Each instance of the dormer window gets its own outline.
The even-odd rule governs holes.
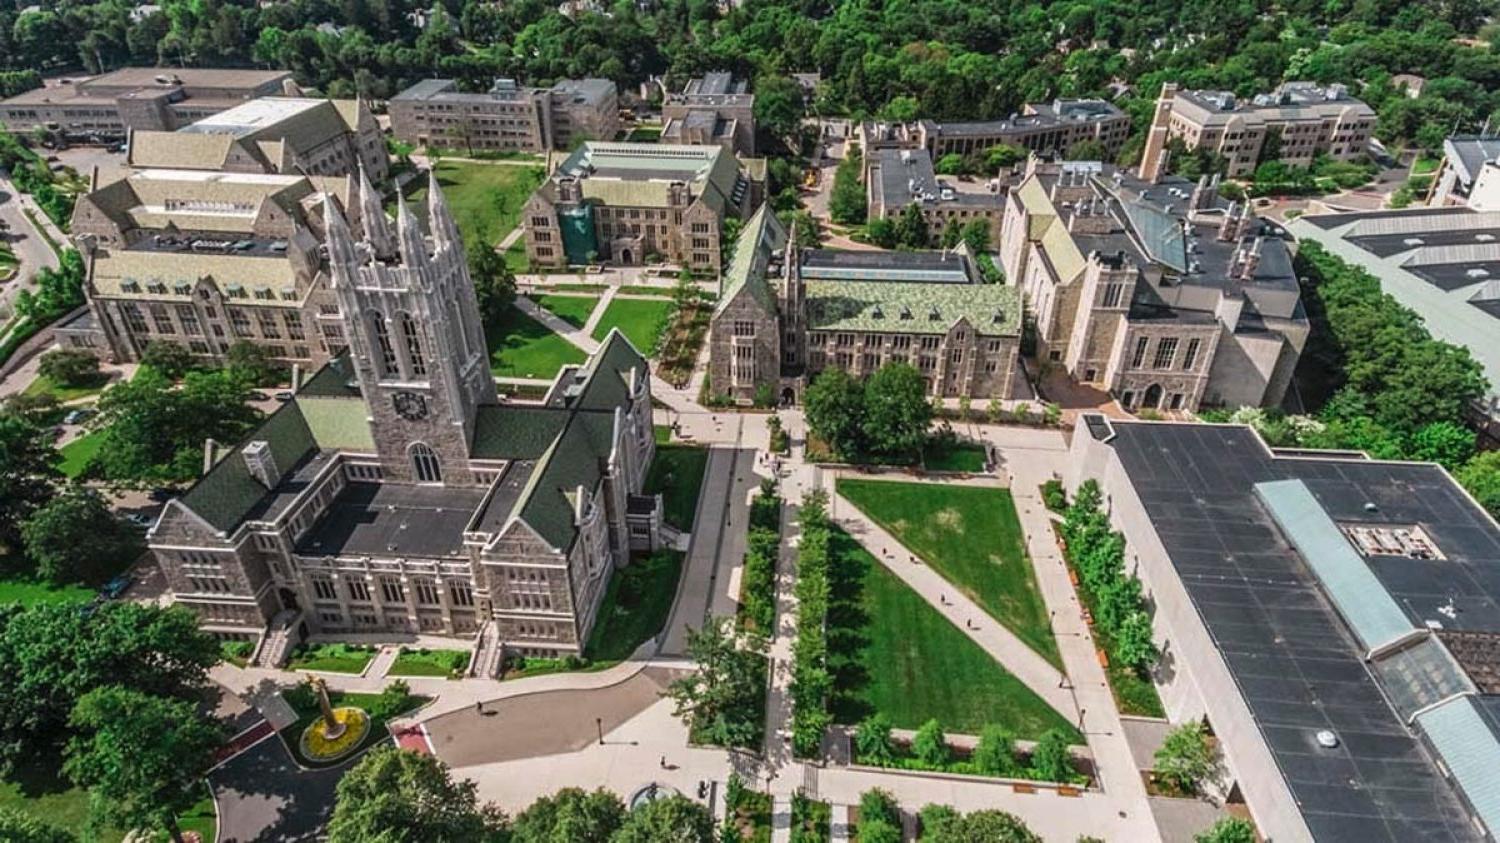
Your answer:
[[[939,321],[941,317],[939,310],[935,307],[930,309],[928,317],[930,321]]]
[[[877,304],[873,309],[871,314],[872,318],[877,319],[884,319],[883,309]]]
[[[902,305],[900,313],[900,319],[905,320],[909,320],[913,318],[913,315],[909,307]]]

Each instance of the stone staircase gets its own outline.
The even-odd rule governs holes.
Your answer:
[[[468,674],[470,677],[492,679],[498,675],[503,657],[503,650],[494,621],[487,621],[481,628],[476,638],[473,655],[470,661]]]
[[[258,653],[254,661],[257,666],[269,668],[278,668],[284,665],[292,649],[300,637],[297,630],[301,620],[301,613],[290,610],[283,610],[273,618],[268,631],[264,636]]]

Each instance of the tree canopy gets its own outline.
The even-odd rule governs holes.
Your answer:
[[[376,840],[394,843],[498,843],[508,840],[506,817],[496,807],[478,802],[475,783],[467,780],[455,781],[444,763],[433,756],[386,746],[373,750],[338,781],[336,805],[328,827],[329,843],[363,843]]]

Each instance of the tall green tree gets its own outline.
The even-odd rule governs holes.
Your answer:
[[[43,354],[38,361],[38,373],[56,383],[64,386],[77,387],[92,385],[100,379],[99,359],[92,354],[80,349],[58,348]]]
[[[577,788],[565,788],[550,796],[540,798],[515,818],[513,825],[513,843],[607,843],[624,822],[626,811],[619,797],[611,792],[601,789],[590,792]]]
[[[200,799],[200,782],[224,736],[217,722],[200,714],[196,705],[189,701],[155,696],[125,687],[107,686],[87,692],[74,707],[68,723],[75,733],[69,742],[63,770],[74,783],[90,791],[90,822],[122,828],[161,828],[177,843],[185,840],[176,818]]]
[[[125,485],[141,485],[186,480],[196,477],[202,468],[202,451],[205,439],[212,438],[221,443],[238,442],[259,418],[261,413],[247,405],[252,383],[237,369],[187,373],[180,388],[154,369],[143,368],[132,380],[115,385],[101,396],[95,424],[104,431],[104,441],[95,462],[108,480]]]
[[[14,413],[0,413],[0,545],[15,551],[20,545],[22,523],[52,495],[52,482],[61,476],[57,468],[61,458],[52,445],[50,435],[32,421]]]
[[[480,314],[486,325],[492,325],[501,320],[514,301],[516,293],[516,279],[506,264],[504,258],[490,245],[476,239],[466,246],[470,275],[473,280]]]
[[[696,739],[727,747],[745,747],[757,744],[762,728],[760,706],[763,694],[766,668],[763,639],[753,634],[745,635],[746,647],[741,648],[735,634],[733,618],[711,617],[700,629],[688,631],[688,651],[696,669],[671,683],[666,693],[675,703],[674,715],[684,718]]]
[[[1476,456],[1457,471],[1457,479],[1474,498],[1496,518],[1500,520],[1500,451],[1487,451]]]
[[[96,490],[73,484],[62,491],[32,514],[22,526],[23,544],[27,557],[38,576],[57,584],[73,583],[100,584],[129,567],[146,549],[140,532],[115,516]]]
[[[862,426],[863,437],[870,451],[888,455],[914,454],[925,441],[934,411],[926,396],[926,384],[916,368],[907,363],[887,363],[871,376],[866,386],[865,410]]]
[[[753,108],[757,128],[778,139],[791,138],[796,132],[804,112],[802,86],[796,81],[785,75],[761,75],[755,82],[755,97]]]
[[[478,801],[475,782],[467,780],[454,781],[446,765],[436,757],[387,746],[375,749],[340,779],[333,814],[328,827],[328,843],[363,843],[376,840],[400,843],[500,843],[509,839],[506,817],[498,808]]]
[[[1238,817],[1222,817],[1210,828],[1193,836],[1196,843],[1255,843],[1257,837],[1253,826],[1247,821]]]
[[[179,379],[194,366],[194,356],[186,347],[179,343],[166,340],[152,340],[146,344],[141,356],[141,363],[154,369],[173,381]]]
[[[926,249],[930,243],[928,225],[919,205],[914,202],[903,207],[895,223],[897,242],[899,246],[912,249]]]
[[[1216,760],[1205,729],[1201,720],[1191,720],[1169,731],[1154,757],[1156,775],[1183,792],[1195,793],[1212,778],[1216,771]]]
[[[867,202],[865,185],[861,181],[861,158],[857,150],[848,153],[836,168],[829,198],[829,211],[833,222],[848,225],[855,225],[865,222],[867,213]]]
[[[681,795],[674,795],[646,803],[630,812],[621,827],[612,838],[611,843],[715,843],[713,816],[706,807]]]
[[[861,452],[864,442],[865,387],[842,369],[830,368],[818,374],[806,390],[804,400],[807,421],[813,432],[824,441],[833,452],[846,458],[853,457]]]

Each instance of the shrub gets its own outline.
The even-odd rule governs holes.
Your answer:
[[[1215,759],[1203,723],[1197,719],[1185,723],[1169,732],[1154,757],[1156,775],[1170,786],[1184,793],[1196,793],[1213,776],[1215,769]]]
[[[1066,492],[1060,480],[1053,478],[1048,480],[1043,484],[1042,491],[1045,506],[1051,511],[1061,513],[1067,508]]]
[[[913,738],[913,751],[918,760],[932,767],[941,767],[947,764],[951,757],[951,751],[946,741],[946,737],[937,719],[929,719],[919,729]]]
[[[1022,771],[1016,758],[1014,737],[1010,731],[999,725],[986,725],[981,732],[979,741],[972,755],[971,760],[977,772],[992,776],[1016,776]]]
[[[1236,817],[1222,817],[1209,829],[1194,836],[1195,843],[1255,843],[1256,839],[1254,827],[1246,820]]]
[[[891,739],[892,726],[885,714],[877,713],[862,721],[857,727],[854,740],[858,760],[863,763],[885,766],[892,762],[895,757]]]
[[[1029,772],[1032,778],[1043,781],[1066,782],[1074,780],[1077,776],[1071,762],[1066,735],[1054,728],[1043,734],[1031,752]]]
[[[901,821],[899,807],[894,798],[888,791],[876,788],[864,792],[861,796],[859,805],[860,829],[862,833],[866,822],[885,822],[899,829]]]

